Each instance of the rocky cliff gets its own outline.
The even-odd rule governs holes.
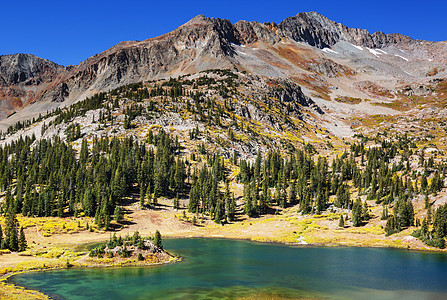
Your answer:
[[[434,59],[445,63],[447,44],[412,40],[411,38],[398,34],[370,33],[364,29],[350,28],[333,21],[315,12],[309,12],[290,17],[278,24],[241,21],[233,24],[228,20],[209,18],[199,15],[173,31],[158,37],[140,41],[123,42],[99,54],[93,56],[76,66],[66,68],[46,60],[30,55],[21,54],[0,56],[0,119],[34,102],[43,102],[67,105],[83,99],[97,92],[110,90],[125,84],[195,73],[210,69],[220,69],[245,70],[255,74],[288,78],[293,75],[313,73],[321,77],[313,83],[319,85],[327,79],[356,74],[356,70],[374,72],[385,70],[394,77],[403,62],[396,58],[410,59],[401,55],[389,55],[387,62],[374,62],[373,66],[363,60],[361,65],[352,65],[332,57],[327,58],[318,49],[329,48],[344,42],[363,47],[384,49],[389,48],[404,49],[416,59]],[[426,74],[430,72],[429,67],[421,64],[419,74]],[[355,57],[357,64],[359,60],[357,53]],[[301,44],[310,45],[306,49]],[[289,43],[286,49],[285,43]]]
[[[3,118],[26,105],[40,98],[46,89],[51,89],[53,84],[57,81],[58,77],[65,71],[65,68],[52,62],[35,56],[30,54],[18,54],[0,56],[0,118]]]

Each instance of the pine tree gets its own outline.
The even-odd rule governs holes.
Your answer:
[[[344,220],[343,215],[340,215],[339,224],[338,226],[342,228],[343,228],[345,224],[344,225]]]
[[[157,229],[155,232],[154,238],[154,242],[155,246],[161,249],[163,249],[162,240],[162,238],[160,233]]]
[[[8,246],[9,250],[13,251],[17,251],[18,249],[18,242],[17,231],[15,227],[14,229],[8,237],[9,238],[9,242]]]
[[[222,205],[222,201],[218,200],[218,201],[214,210],[214,221],[219,224],[221,223],[221,221],[224,217],[224,213]]]
[[[365,201],[363,206],[362,213],[362,220],[367,221],[370,219],[370,216],[367,202]]]
[[[234,221],[235,217],[236,203],[234,196],[234,194],[231,199],[231,200],[228,213],[228,217],[229,221]]]
[[[5,198],[5,206],[4,211],[7,212],[13,209],[13,199],[11,193],[11,189],[9,185],[6,191]]]
[[[426,176],[422,176],[421,181],[421,190],[426,192],[427,190],[428,183],[427,180]]]
[[[122,221],[123,217],[123,210],[121,206],[116,206],[114,212],[114,220],[119,223],[120,222]]]
[[[421,231],[421,236],[423,240],[427,239],[429,234],[429,232],[426,218],[424,218],[422,222],[421,230],[420,233]]]
[[[427,211],[427,220],[428,224],[431,224],[432,222],[432,207],[433,206],[429,205]]]
[[[184,183],[186,176],[185,164],[181,159],[177,160],[175,167],[174,180],[174,191],[177,193],[182,193],[184,188]]]
[[[6,215],[5,224],[5,236],[6,246],[9,250],[13,251],[17,251],[18,247],[17,226],[17,220],[12,208],[12,206],[7,213]]]
[[[352,213],[352,220],[353,226],[358,227],[362,225],[362,204],[360,198],[359,199],[358,197],[353,206]]]
[[[399,224],[396,219],[392,214],[388,219],[385,228],[385,235],[388,236],[400,231],[401,229]]]
[[[104,227],[107,231],[108,230],[110,226],[111,218],[109,214],[107,214],[103,217],[104,219]]]
[[[430,203],[429,199],[428,194],[426,194],[424,200],[424,208],[427,209],[429,208],[430,204]]]
[[[178,193],[174,199],[173,204],[173,209],[178,210],[179,208],[179,196]]]
[[[388,210],[387,206],[383,206],[382,217],[381,215],[381,220],[387,220],[389,216],[388,214]]]
[[[27,243],[23,228],[23,225],[20,229],[18,244],[18,251],[21,252],[25,251],[27,247]]]
[[[438,238],[444,238],[447,234],[447,204],[446,204],[439,206],[434,215],[433,222],[433,230]]]
[[[292,182],[294,183],[291,183],[291,185],[289,193],[289,204],[290,202],[293,206],[295,204],[297,199],[296,196],[297,198],[296,186],[296,182]]]

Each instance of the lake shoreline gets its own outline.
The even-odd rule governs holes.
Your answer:
[[[17,285],[9,280],[14,276],[25,273],[40,272],[48,272],[60,270],[77,269],[88,269],[90,268],[95,269],[108,268],[106,269],[121,268],[144,267],[158,266],[170,264],[183,261],[182,256],[174,255],[166,251],[166,252],[171,258],[167,261],[158,262],[154,263],[137,262],[131,262],[124,264],[120,263],[112,264],[95,264],[92,262],[85,264],[76,264],[68,266],[61,266],[53,268],[32,269],[28,270],[19,271],[11,272],[4,274],[0,277],[0,286],[3,288],[9,289],[9,292],[21,296],[17,298],[24,299],[51,299],[51,297],[40,291],[24,286]],[[83,258],[88,257],[87,253]],[[32,298],[28,298],[29,295]]]
[[[70,265],[70,267],[62,266],[51,268],[33,269],[6,273],[0,277],[0,283],[2,287],[6,287],[20,295],[21,295],[20,299],[28,299],[27,296],[33,296],[29,299],[52,299],[47,295],[38,290],[31,289],[25,286],[19,286],[9,281],[13,276],[24,273],[52,271],[68,269],[108,268],[121,268],[146,267],[169,264],[183,261],[183,257],[167,252],[172,258],[168,261],[153,263],[136,262],[125,264],[120,263],[110,264],[96,264],[92,262],[83,265],[79,264]],[[242,241],[260,244],[267,244],[287,246],[299,248],[371,248],[380,249],[380,248],[412,251],[417,252],[437,254],[446,252],[442,249],[426,249],[384,246],[350,245],[346,245],[331,243],[327,244],[321,243],[308,244],[296,243],[292,243],[270,240],[272,241],[259,241],[248,238],[216,236],[197,236],[175,235],[169,235],[164,237],[167,239],[205,239],[228,240]],[[90,242],[74,246],[75,247],[81,247],[93,244],[94,242]],[[82,257],[88,257],[88,253]]]
[[[276,251],[280,253],[284,252],[289,253],[290,257],[300,257],[304,254],[299,253],[331,253],[333,252],[327,252],[331,248],[335,248],[333,253],[358,253],[364,250],[354,250],[354,248],[360,249],[365,247],[345,247],[338,245],[340,247],[334,247],[334,245],[327,246],[319,245],[295,245],[276,242],[268,242],[270,243],[253,241],[245,239],[229,239],[217,237],[203,238],[205,237],[184,237],[180,238],[176,237],[165,237],[167,241],[173,239],[173,242],[166,242],[167,246],[170,250],[169,252],[176,257],[175,261],[165,262],[156,264],[124,265],[106,265],[74,266],[73,269],[99,269],[93,273],[89,272],[85,274],[94,274],[99,271],[101,275],[101,268],[116,270],[123,269],[123,272],[130,274],[134,274],[134,271],[124,271],[124,269],[130,269],[134,268],[143,270],[147,267],[159,265],[163,265],[172,263],[182,261],[183,257],[190,262],[184,266],[189,266],[191,262],[197,261],[197,257],[207,256],[207,252],[221,251],[219,252],[231,253],[232,245],[229,241],[235,241],[244,242],[241,244],[233,244],[235,245],[239,245],[236,249],[252,249],[254,250],[245,250],[245,256],[240,257],[245,257],[251,251],[255,251],[254,249],[267,249],[261,245],[269,245],[286,246],[277,249]],[[34,299],[47,299],[52,296],[53,292],[57,299],[57,292],[58,288],[50,290],[48,290],[46,295],[40,290],[31,288],[33,285],[30,281],[30,288],[26,284],[27,281],[15,281],[19,283],[14,283],[14,281],[8,281],[14,276],[23,273],[34,272],[32,271],[26,271],[22,272],[7,274],[1,278],[2,283],[5,281],[11,285],[15,285],[16,289],[33,296]],[[378,252],[371,250],[378,247],[368,247],[371,249],[361,253],[368,253],[374,257],[376,254],[382,257],[384,253],[390,253],[391,256],[387,254],[386,256],[391,257],[398,255],[398,257],[410,255],[417,255],[416,252],[423,254],[437,254],[433,252],[409,251],[385,252]],[[54,273],[54,275],[46,275],[41,278],[46,278],[47,286],[53,280],[49,278],[63,278],[70,275],[66,275]],[[54,268],[56,269],[34,270],[35,272],[40,271],[53,271],[67,268]],[[297,247],[308,250],[297,253],[291,248],[297,248]],[[181,264],[173,269],[165,269],[177,273],[176,269],[182,270]],[[208,248],[206,244],[213,245],[222,245],[217,248]],[[261,253],[271,253],[273,248],[267,248],[271,250],[261,250]],[[149,268],[142,274],[152,274]],[[41,277],[35,275],[31,275],[31,278],[35,278],[34,280]],[[309,249],[324,249],[325,247],[327,250],[318,250],[315,252]],[[115,271],[107,272],[104,274],[115,274]],[[42,297],[36,298],[37,292]],[[189,252],[197,247],[197,251]],[[413,252],[413,254],[405,254],[405,252]],[[342,248],[348,249],[347,252],[343,251]],[[184,249],[186,252],[182,253],[180,249]],[[181,270],[177,276],[182,276]],[[76,272],[72,274],[84,274]],[[63,298],[64,297],[68,296],[62,293]],[[385,248],[392,250],[389,246]],[[30,298],[19,298],[22,299],[32,299]],[[120,272],[116,274],[122,274],[122,270]],[[395,249],[399,251],[404,249]],[[253,247],[249,245],[253,243]],[[340,250],[336,250],[336,248],[340,248]],[[162,268],[160,271],[164,273]],[[155,274],[159,274],[158,270]],[[45,289],[43,285],[41,289]],[[78,276],[85,276],[83,275],[75,275]],[[349,256],[351,254],[344,254]],[[242,250],[241,255],[244,253]],[[222,248],[222,250],[216,250]],[[286,250],[288,248],[291,250]],[[255,246],[257,245],[262,247]]]
[[[345,247],[368,248],[385,248],[406,250],[429,253],[445,253],[447,249],[439,249],[427,246],[419,240],[411,236],[412,231],[417,228],[412,227],[392,236],[386,237],[383,230],[383,221],[376,217],[376,221],[364,227],[355,227],[348,225],[342,228],[338,227],[338,215],[329,213],[322,215],[305,216],[298,214],[294,208],[289,208],[280,215],[268,215],[256,218],[248,218],[244,215],[240,221],[220,225],[208,220],[197,226],[189,222],[193,215],[186,212],[186,218],[172,210],[161,211],[139,210],[133,208],[132,212],[129,216],[134,224],[122,228],[115,233],[122,235],[130,235],[137,230],[142,235],[152,235],[157,229],[163,234],[163,238],[171,239],[175,238],[180,239],[196,238],[207,239],[223,239],[282,245],[305,248],[310,247]],[[40,236],[36,226],[25,228],[30,247],[28,256],[23,256],[16,253],[2,255],[6,258],[12,258],[0,261],[0,270],[11,269],[3,274],[18,274],[12,270],[18,265],[25,264],[19,268],[18,272],[27,272],[34,268],[38,270],[53,270],[66,268],[66,255],[57,254],[57,250],[63,253],[72,253],[67,257],[71,262],[80,258],[71,254],[76,253],[85,253],[89,250],[87,246],[107,241],[112,233],[108,231],[98,231],[92,232],[85,230],[85,226],[73,232],[57,232],[47,237]],[[59,222],[63,230],[65,222],[79,222],[79,220],[49,218]],[[35,260],[41,265],[47,263],[45,269],[33,266],[30,269],[26,263],[32,264]],[[56,259],[43,258],[52,252],[56,252]],[[94,221],[86,218],[80,221],[85,223]],[[48,264],[57,260],[56,266]],[[1,280],[2,286],[5,280]]]
[[[194,236],[170,235],[165,237],[165,239],[216,239],[242,241],[264,244],[281,245],[290,246],[298,248],[318,247],[331,248],[337,247],[344,248],[360,248],[391,249],[412,251],[419,252],[439,254],[440,253],[447,253],[447,248],[443,249],[436,248],[427,246],[423,247],[401,247],[386,245],[372,245],[356,244],[356,245],[337,243],[314,243],[286,242],[271,240],[260,240],[249,238],[238,237],[224,236],[204,236],[198,235]]]

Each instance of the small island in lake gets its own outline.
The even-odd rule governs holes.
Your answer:
[[[118,237],[114,234],[107,242],[101,244],[90,250],[89,255],[77,261],[77,265],[90,267],[93,266],[103,267],[108,266],[133,266],[150,265],[177,261],[179,257],[174,256],[163,250],[163,247],[160,234],[157,230],[153,238],[143,237],[136,231],[132,236]]]

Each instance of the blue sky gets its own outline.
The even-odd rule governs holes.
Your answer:
[[[316,11],[335,21],[342,23],[350,27],[364,28],[371,32],[380,31],[387,33],[397,32],[408,35],[413,38],[436,41],[447,40],[447,20],[446,13],[447,5],[440,1],[396,1],[390,0],[350,1],[325,1],[315,0],[297,1],[265,0],[251,1],[234,0],[218,1],[149,1],[130,0],[122,1],[68,0],[50,1],[10,1],[4,0],[1,5],[0,24],[2,31],[0,42],[0,55],[16,53],[31,53],[63,65],[75,64],[124,40],[142,40],[160,35],[176,28],[198,14],[203,14],[209,17],[227,18],[234,22],[242,19],[262,22],[273,21],[278,23],[287,17],[306,11]]]

